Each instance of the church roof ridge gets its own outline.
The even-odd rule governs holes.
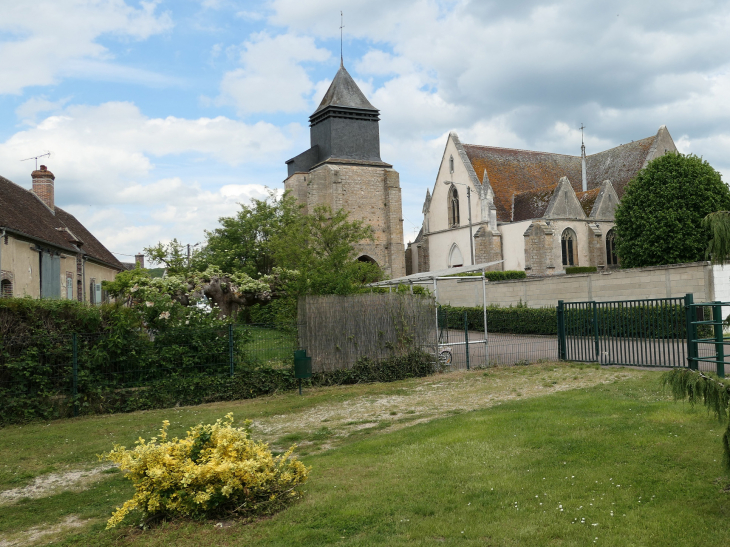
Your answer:
[[[312,115],[313,116],[322,110],[329,107],[344,107],[377,111],[377,110],[368,100],[342,64],[339,69],[318,107]]]
[[[574,155],[550,152],[522,149],[505,147],[501,147],[486,145],[472,144],[464,143],[463,146],[476,147],[487,149],[499,150],[519,152],[524,152],[534,154],[544,154],[558,156],[563,156],[571,158],[578,158],[581,156],[574,156]]]

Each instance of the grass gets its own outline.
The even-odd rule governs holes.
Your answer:
[[[1,507],[0,537],[15,537],[21,529],[54,524],[75,516],[88,524],[58,533],[54,544],[75,545],[279,545],[603,545],[720,545],[730,543],[728,477],[721,467],[720,424],[702,410],[671,401],[660,389],[658,372],[565,365],[544,365],[457,374],[386,384],[313,390],[301,399],[292,394],[242,402],[56,422],[0,430],[0,460],[15,470],[0,476],[2,489],[25,483],[38,474],[89,461],[116,440],[128,443],[138,434],[149,437],[167,416],[179,432],[198,421],[210,421],[230,410],[270,425],[286,419],[299,426],[270,433],[279,442],[319,443],[322,448],[302,458],[313,469],[304,500],[272,518],[251,524],[196,522],[168,523],[144,532],[130,527],[104,533],[103,524],[113,508],[131,495],[131,487],[115,470],[82,492],[65,492]],[[322,407],[334,409],[316,425],[304,417],[321,412]],[[421,392],[449,393],[443,401],[421,397]],[[547,392],[563,385],[570,379],[579,389]],[[477,403],[459,406],[446,404],[452,397]],[[369,416],[377,401],[382,402],[378,416]],[[483,394],[481,406],[473,393]]]
[[[250,340],[243,344],[241,349],[261,362],[268,362],[275,361],[290,362],[293,358],[293,352],[297,347],[296,332],[253,325],[246,325],[245,329],[249,332],[251,336]]]

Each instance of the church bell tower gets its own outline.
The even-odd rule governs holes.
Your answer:
[[[379,126],[379,112],[367,99],[342,64],[318,107],[310,117],[310,149],[287,161],[288,175],[284,185],[304,206],[304,213],[320,204],[329,205],[334,211],[342,209],[349,213],[349,220],[360,220],[373,227],[374,240],[357,244],[358,260],[376,263],[389,278],[405,276],[401,197],[398,172],[380,159]]]

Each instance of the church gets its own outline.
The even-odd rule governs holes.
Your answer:
[[[303,214],[319,205],[328,205],[334,212],[341,209],[349,213],[349,220],[359,220],[372,227],[374,240],[362,242],[356,246],[357,260],[377,264],[387,278],[395,278],[405,276],[405,249],[403,239],[401,192],[398,172],[380,158],[379,111],[367,99],[342,64],[318,107],[310,117],[310,148],[286,162],[288,169],[285,187],[303,206]]]
[[[495,270],[523,270],[529,275],[548,275],[565,273],[565,267],[592,266],[600,270],[618,266],[614,237],[614,212],[629,181],[654,158],[677,150],[668,129],[662,125],[655,135],[587,156],[583,144],[580,156],[521,150],[462,143],[455,132],[449,134],[433,188],[427,191],[423,209],[423,225],[415,241],[408,243],[405,257],[407,274],[443,270],[454,267],[500,261]]]

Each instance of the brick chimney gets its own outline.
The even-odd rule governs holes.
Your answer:
[[[136,254],[135,257],[135,264],[141,269],[145,268],[144,263],[144,254]]]
[[[52,172],[48,171],[46,165],[41,165],[39,170],[33,171],[31,175],[32,179],[32,190],[35,195],[49,207],[51,211],[55,213],[54,192],[54,183],[55,177]]]

